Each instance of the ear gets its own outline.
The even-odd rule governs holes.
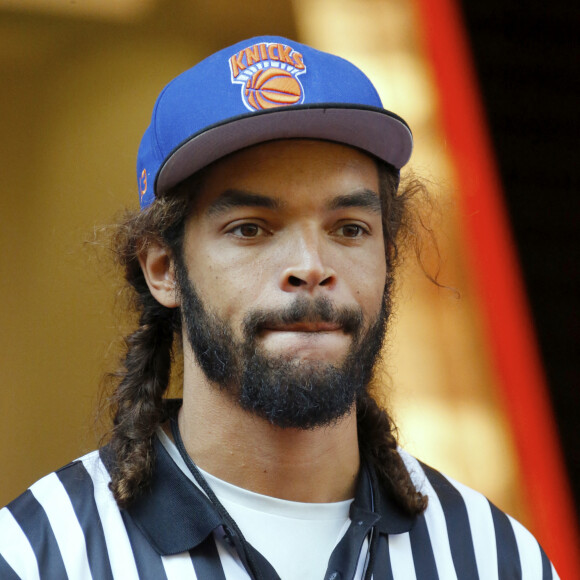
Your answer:
[[[167,249],[163,246],[159,244],[153,243],[139,256],[139,262],[149,289],[154,298],[162,305],[168,308],[177,308],[180,304],[176,286],[175,273],[173,260]]]

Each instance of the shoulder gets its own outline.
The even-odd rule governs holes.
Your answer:
[[[516,520],[499,509],[482,494],[458,482],[421,462],[404,451],[399,451],[418,490],[430,499],[424,515],[424,523],[434,551],[449,555],[450,562],[457,564],[458,559],[464,562],[470,561],[481,577],[496,577],[499,569],[500,577],[535,578],[539,570],[544,572],[543,578],[558,578],[544,551],[531,533]]]
[[[96,488],[107,487],[109,478],[106,469],[101,461],[98,451],[94,451],[49,474],[36,482],[20,496],[7,505],[2,511],[6,511],[28,517],[32,516],[41,508],[46,511],[52,511],[51,507],[60,501],[67,500],[73,503],[78,503],[84,499],[88,493],[94,494]]]
[[[101,519],[106,512],[111,512],[112,497],[108,489],[108,474],[99,457],[99,453],[95,451],[42,478],[0,511],[0,578],[37,578],[39,568],[52,571],[51,577],[67,577],[65,563],[69,553],[81,554],[78,566],[85,567],[90,578],[85,546],[85,536],[97,537],[102,526]],[[78,550],[79,545],[84,549]]]

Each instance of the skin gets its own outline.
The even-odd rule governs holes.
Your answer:
[[[363,312],[365,330],[380,311],[386,276],[385,253],[381,223],[378,171],[372,158],[352,148],[322,141],[288,140],[267,143],[237,152],[213,164],[206,173],[194,210],[186,222],[184,252],[188,273],[206,307],[230,322],[237,338],[241,338],[243,316],[252,308],[273,308],[287,306],[298,294],[311,298],[325,295],[337,306],[356,306]],[[184,376],[183,405],[179,418],[180,430],[188,453],[201,468],[233,484],[266,495],[302,502],[332,502],[352,498],[360,465],[355,413],[349,414],[335,424],[311,430],[282,429],[240,408],[228,392],[211,383],[200,369],[184,335]],[[296,360],[341,363],[351,343],[351,336],[335,326],[316,323],[303,323],[288,327],[267,329],[259,335],[260,344],[269,354]],[[163,246],[151,246],[140,261],[153,296],[166,307],[179,307],[172,258]]]

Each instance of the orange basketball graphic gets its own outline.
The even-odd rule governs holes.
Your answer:
[[[246,100],[254,109],[258,110],[299,103],[302,96],[302,89],[301,85],[295,77],[287,71],[276,68],[268,68],[257,71],[247,82],[245,89]]]

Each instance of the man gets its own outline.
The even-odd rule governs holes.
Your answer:
[[[412,188],[398,191],[399,171],[412,154],[412,136],[404,120],[383,109],[372,83],[349,62],[283,38],[265,37],[244,41],[217,53],[172,81],[159,96],[137,157],[141,213],[127,217],[113,241],[140,315],[138,327],[129,337],[113,400],[114,425],[107,445],[41,480],[0,512],[0,578],[253,578],[257,579],[436,578],[558,578],[533,536],[480,495],[452,481],[398,449],[390,417],[372,398],[372,379],[390,312],[390,294],[400,238],[408,225]],[[183,371],[183,401],[164,399],[172,373]],[[182,370],[174,360],[175,350],[183,352]]]

